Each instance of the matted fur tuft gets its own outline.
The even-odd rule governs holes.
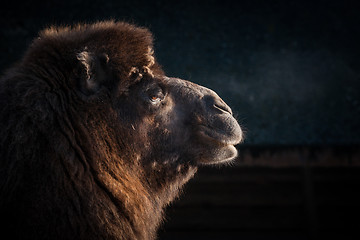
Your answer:
[[[135,78],[132,76],[134,72],[141,74],[145,72],[153,76],[165,75],[160,66],[155,60],[153,46],[153,38],[148,29],[139,27],[124,22],[106,21],[93,24],[79,24],[74,26],[56,27],[51,27],[40,32],[39,38],[34,41],[27,54],[28,55],[44,54],[43,48],[49,48],[54,58],[58,58],[58,64],[64,63],[65,68],[65,63],[70,61],[69,57],[75,50],[77,55],[85,51],[95,54],[107,54],[110,65],[117,69],[117,78],[122,80],[120,86],[124,88],[132,84]],[[71,64],[67,67],[74,67]],[[61,55],[56,56],[57,52]]]

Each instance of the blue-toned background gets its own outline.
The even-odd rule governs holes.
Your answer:
[[[168,75],[179,77],[210,87],[219,93],[233,109],[246,131],[245,145],[280,145],[326,144],[339,145],[360,143],[360,8],[356,1],[270,1],[263,0],[245,1],[102,1],[92,0],[53,1],[45,1],[9,2],[10,6],[3,6],[0,10],[0,67],[2,71],[19,58],[39,30],[52,24],[69,24],[77,22],[91,22],[110,18],[129,21],[150,28],[155,37],[155,53]]]

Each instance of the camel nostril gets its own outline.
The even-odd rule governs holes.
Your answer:
[[[231,115],[233,114],[231,108],[225,104],[221,104],[215,103],[213,105],[214,108],[220,110],[222,112],[229,113]]]
[[[216,95],[217,96],[211,95],[209,95],[204,97],[204,100],[208,109],[216,110],[217,112],[222,113],[228,113],[231,115],[233,114],[231,109],[221,98]]]

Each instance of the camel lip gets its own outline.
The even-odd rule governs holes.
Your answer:
[[[225,152],[227,152],[226,156],[225,156],[222,158],[217,158],[213,159],[209,158],[205,160],[207,161],[199,161],[200,165],[218,165],[230,163],[238,157],[238,151],[235,147],[234,145],[227,145],[220,148],[218,149]]]
[[[233,134],[234,133],[229,134],[229,133],[223,130],[214,128],[210,126],[204,125],[199,125],[199,130],[198,132],[200,136],[213,142],[217,143],[217,145],[222,146],[226,146],[231,145],[233,146],[239,144],[242,140],[242,132],[240,131],[239,133]]]

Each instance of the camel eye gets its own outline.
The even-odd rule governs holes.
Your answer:
[[[151,84],[150,86],[146,86],[146,88],[145,88],[142,96],[143,96],[145,101],[154,106],[156,106],[165,99],[166,94],[162,87],[163,86],[161,86],[157,84]]]
[[[150,99],[152,101],[158,101],[161,99],[157,96],[151,96]]]
[[[163,100],[164,96],[161,92],[158,93],[149,95],[149,99],[152,104],[154,104],[158,103]]]

